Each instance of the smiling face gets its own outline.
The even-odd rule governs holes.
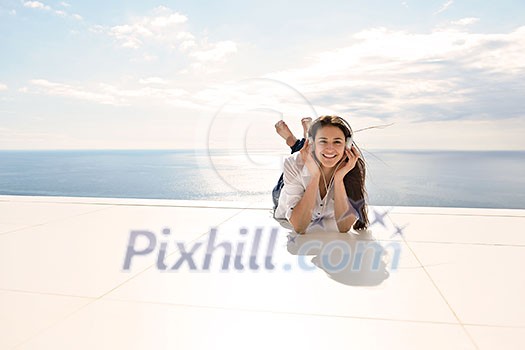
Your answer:
[[[315,146],[315,155],[324,167],[329,168],[336,166],[338,162],[342,159],[345,154],[345,146],[346,140],[343,131],[338,127],[331,125],[326,125],[318,130],[315,136],[314,142]]]

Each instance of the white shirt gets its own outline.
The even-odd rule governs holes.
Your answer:
[[[308,169],[305,165],[299,152],[296,152],[286,158],[284,162],[284,185],[281,190],[277,208],[274,214],[274,218],[284,226],[289,228],[293,228],[289,222],[293,209],[304,195],[307,185],[310,183],[311,175]],[[316,200],[312,214],[312,221],[317,220],[323,220],[328,218],[335,219],[334,198],[334,189],[332,184],[322,201],[318,187],[316,193],[317,193]],[[330,179],[325,179],[329,183]]]

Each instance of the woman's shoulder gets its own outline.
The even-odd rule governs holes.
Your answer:
[[[304,162],[300,154],[300,152],[296,152],[286,157],[284,161],[284,171],[291,174],[295,174],[298,175],[303,173],[304,167]]]
[[[296,152],[286,157],[284,161],[285,165],[291,166],[300,170],[303,168],[304,164],[303,160],[301,156],[300,152]]]
[[[292,164],[303,165],[303,161],[300,152],[294,152],[294,153],[289,155],[285,158],[285,162],[287,162],[290,164]]]

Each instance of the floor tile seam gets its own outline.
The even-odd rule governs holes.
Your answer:
[[[90,298],[91,300],[79,308],[66,315],[62,318],[53,323],[21,342],[15,345],[12,349],[16,349],[34,339],[43,334],[54,327],[70,318],[82,310],[86,307],[93,304],[107,296],[110,293],[119,288],[133,279],[139,275],[143,273],[154,266],[156,264],[151,264],[128,279],[122,282],[108,291],[94,298]],[[240,213],[236,213],[219,224],[219,225],[239,214]],[[207,234],[209,232],[206,232],[195,238],[192,242]]]
[[[414,243],[419,244],[442,244],[451,245],[474,246],[478,246],[501,247],[518,247],[522,248],[525,247],[525,244],[520,244],[498,243],[493,243],[471,242],[463,242],[441,241],[423,241],[417,240],[405,239],[406,242]],[[378,241],[380,241],[379,238]]]
[[[0,233],[0,237],[8,234],[12,234],[16,232],[23,231],[29,229],[55,223],[74,218],[89,214],[90,214],[110,209],[114,206],[107,206],[104,208],[100,208],[86,212],[81,213],[70,216],[63,217],[57,218],[40,223],[26,226],[12,230],[6,232]]]
[[[23,294],[39,295],[44,296],[66,297],[69,298],[91,299],[96,299],[96,297],[94,296],[80,295],[72,294],[68,294],[52,292],[39,291],[31,290],[20,289],[6,288],[0,288],[0,292],[16,293]]]
[[[5,202],[22,203],[45,204],[60,204],[83,205],[92,205],[115,206],[124,206],[137,207],[135,206],[160,207],[194,208],[203,209],[238,209],[261,210],[273,210],[269,207],[247,207],[236,205],[226,206],[210,205],[199,205],[177,204],[163,204],[141,203],[119,203],[103,202],[65,201],[22,201],[4,200],[0,200],[0,202]]]
[[[180,307],[208,309],[253,313],[263,313],[285,315],[308,316],[341,318],[360,319],[395,322],[412,323],[441,324],[446,325],[460,326],[460,324],[455,322],[420,320],[406,319],[382,317],[372,317],[348,315],[315,313],[305,312],[281,311],[260,309],[209,305],[204,305],[180,303],[162,302],[119,298],[106,296],[102,300],[123,302],[133,304],[141,304]]]
[[[97,299],[100,299],[134,279],[140,275],[154,267],[157,263],[154,263],[147,266],[129,278],[119,284],[108,291],[97,297]],[[209,234],[209,231],[206,231],[188,242],[188,243],[192,243],[195,242],[203,237],[208,234]],[[219,226],[223,224],[232,218],[239,214],[240,213],[236,213],[229,217],[223,220],[223,221],[215,226]],[[171,256],[179,252],[181,250],[178,248],[175,249],[170,253],[166,255],[166,258]]]
[[[454,309],[445,296],[443,292],[439,287],[434,279],[433,279],[428,270],[421,261],[415,252],[405,239],[404,241],[408,248],[409,248],[413,255],[420,265],[428,278],[440,296],[447,306],[449,310],[453,315],[456,320],[461,326],[464,333],[468,338],[473,346],[477,349],[479,349],[478,345],[471,334],[467,330],[461,319],[459,317]]]
[[[98,299],[94,298],[90,298],[91,300],[69,313],[68,313],[61,318],[56,320],[50,324],[24,340],[14,345],[12,349],[17,349],[21,347],[21,346],[42,335],[59,324],[68,319],[90,305],[96,302]]]
[[[115,287],[106,292],[101,295],[96,297],[90,298],[91,300],[79,308],[66,315],[52,324],[25,340],[15,345],[12,349],[16,349],[21,346],[43,334],[54,327],[70,318],[77,313],[86,307],[104,298],[108,294],[122,286],[137,276],[148,270],[156,264],[153,264],[146,267],[134,275],[119,284]]]
[[[125,206],[140,206],[163,207],[175,207],[194,208],[217,209],[237,209],[260,210],[267,210],[272,211],[272,207],[255,207],[255,208],[235,206],[216,206],[212,205],[208,206],[201,205],[173,204],[159,204],[137,203],[121,203],[99,202],[67,201],[62,202],[60,201],[29,201],[25,200],[21,201],[14,201],[11,199],[0,199],[0,202],[32,203],[53,204],[78,204],[104,205]],[[525,215],[483,214],[450,213],[442,213],[430,212],[426,213],[416,212],[393,212],[390,214],[399,215],[430,215],[453,216],[474,216],[497,217],[508,217],[525,218]],[[497,210],[524,210],[513,208],[508,209],[494,208],[459,208],[457,209],[490,210],[492,209]],[[374,207],[392,207],[396,208],[396,206],[372,205],[368,205]],[[434,207],[437,208],[451,208],[449,207]],[[136,199],[140,200],[143,198],[138,198]],[[402,208],[402,206],[398,206],[397,207]]]

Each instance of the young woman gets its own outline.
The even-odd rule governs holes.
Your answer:
[[[340,232],[346,232],[353,228],[357,230],[364,229],[368,226],[367,208],[365,200],[365,164],[359,151],[352,141],[352,131],[348,123],[338,116],[322,116],[311,123],[311,118],[303,118],[302,124],[309,137],[297,140],[282,120],[275,125],[277,131],[286,141],[292,150],[292,155],[285,159],[284,166],[284,172],[273,190],[274,208],[274,218],[284,225],[294,229],[298,233],[304,233],[311,224],[318,223],[322,224],[322,220],[329,219],[334,219]]]

